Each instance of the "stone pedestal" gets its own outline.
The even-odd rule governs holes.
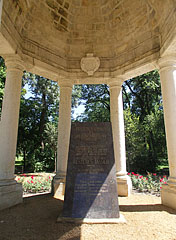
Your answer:
[[[4,181],[0,181],[0,210],[7,208],[8,208],[17,204],[22,203],[23,200],[22,199],[23,192],[22,189],[22,185],[18,183],[15,181],[8,181],[10,182]]]
[[[162,186],[161,193],[161,200],[163,205],[170,207],[174,209],[176,209],[176,186],[171,186],[167,184],[163,184]]]
[[[160,73],[162,93],[163,100],[164,114],[165,125],[167,145],[168,154],[169,170],[169,176],[168,185],[163,185],[161,192],[161,194],[162,204],[163,204],[172,208],[176,209],[176,130],[175,125],[176,127],[176,59],[175,55],[168,56],[162,57],[159,61]]]
[[[55,176],[53,180],[52,186],[52,190],[54,198],[60,199],[62,200],[64,199],[65,189],[65,185],[66,179],[65,177],[61,178]]]
[[[118,82],[112,82],[110,85],[110,107],[111,119],[112,127],[113,139],[114,147],[115,161],[117,174],[118,194],[120,196],[129,196],[132,190],[132,185],[130,177],[127,175],[126,166],[126,156],[125,141],[124,122],[123,115],[123,111],[122,92],[121,83],[124,80],[120,78]]]
[[[55,198],[63,198],[65,190],[65,181],[67,168],[68,156],[70,138],[71,122],[71,102],[72,88],[72,84],[64,83],[60,85],[60,96],[59,113],[58,134],[58,145],[57,158],[56,175],[53,180],[53,193]]]
[[[117,176],[117,183],[118,195],[124,197],[126,197],[130,195],[132,191],[132,185],[131,178],[127,175],[123,176]]]
[[[0,126],[0,209],[6,208],[22,202],[22,189],[21,185],[17,183],[14,179],[15,158],[16,152],[18,125],[19,113],[21,90],[21,84],[22,80],[23,70],[24,69],[23,64],[20,59],[17,55],[12,55],[10,56],[6,56],[5,61],[7,68],[7,72],[5,88],[2,110]]]

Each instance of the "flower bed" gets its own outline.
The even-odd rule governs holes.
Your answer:
[[[141,175],[137,173],[132,172],[127,174],[131,177],[133,188],[133,189],[138,191],[141,192],[159,194],[163,184],[167,184],[168,178],[166,175],[162,176],[160,176],[155,173],[149,173],[146,175]],[[24,193],[33,193],[46,192],[50,192],[51,190],[51,185],[54,174],[48,174],[44,173],[46,174],[25,174],[17,175],[16,178],[17,182],[22,183]]]
[[[52,174],[42,174],[38,175],[34,174],[21,174],[16,176],[16,180],[18,183],[22,183],[23,191],[25,193],[33,193],[46,192],[50,192],[51,190],[51,184],[53,176]]]
[[[160,176],[155,173],[149,173],[146,175],[144,176],[133,172],[128,174],[131,178],[133,187],[134,189],[139,191],[141,192],[156,193],[160,193],[160,189],[161,189],[163,184],[167,184],[168,178],[166,175],[162,176]]]

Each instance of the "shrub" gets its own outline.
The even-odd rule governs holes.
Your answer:
[[[16,177],[17,182],[22,183],[23,191],[24,192],[33,193],[42,192],[51,191],[51,187],[52,177],[50,175],[45,177],[46,176],[41,176],[33,175],[31,176],[24,174],[21,175]]]
[[[146,173],[148,174],[144,176],[144,175],[137,174],[133,172],[132,173],[128,173],[129,177],[130,175],[131,177],[133,188],[141,192],[158,193],[159,193],[161,188],[162,188],[162,184],[167,184],[168,178],[166,175],[162,176],[162,177],[158,175],[155,173]]]

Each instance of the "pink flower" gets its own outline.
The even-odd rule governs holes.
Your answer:
[[[154,173],[153,172],[153,176],[156,176],[158,174]]]
[[[163,182],[163,178],[162,179],[161,177],[160,182]]]
[[[148,180],[148,178],[145,179]]]
[[[16,179],[19,181],[20,181],[20,178]]]
[[[134,172],[131,173],[134,175]]]
[[[49,178],[50,179],[51,179],[50,175]]]

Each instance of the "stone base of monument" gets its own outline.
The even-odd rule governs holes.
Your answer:
[[[23,196],[22,198],[23,193],[22,186],[19,182],[18,184],[15,180],[13,180],[9,182],[5,181],[0,181],[0,210],[11,207],[12,206],[16,205],[23,202]]]
[[[161,194],[161,198],[162,204],[171,208],[176,209],[176,185],[174,186],[171,185],[171,186],[167,184],[163,184],[165,185],[162,185]]]
[[[55,198],[64,200],[62,199],[64,199],[65,187],[65,178],[57,178],[56,176],[53,180],[52,185],[52,193],[54,197]]]
[[[59,217],[58,216],[57,222],[60,223],[67,223],[84,224],[111,224],[126,223],[126,221],[123,215],[121,213],[119,218],[107,218],[99,219],[83,218],[75,218],[61,217],[63,216]]]
[[[125,176],[117,176],[117,182],[118,196],[125,197],[129,196],[132,192],[132,185],[131,178],[127,175]]]

